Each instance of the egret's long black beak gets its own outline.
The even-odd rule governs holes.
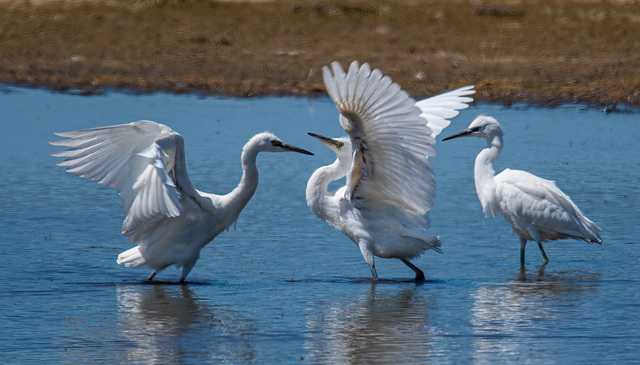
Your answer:
[[[443,139],[441,140],[444,141],[445,141],[456,138],[468,136],[476,130],[468,129],[467,129],[460,132],[450,136]]]
[[[304,149],[291,145],[283,143],[282,147],[287,151],[296,152],[308,155],[314,155],[313,153]]]
[[[334,139],[316,134],[314,133],[308,132],[308,136],[309,135],[317,139],[328,146],[333,146],[337,147],[337,141]]]

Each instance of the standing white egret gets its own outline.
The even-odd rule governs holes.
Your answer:
[[[598,233],[601,228],[584,216],[577,206],[551,181],[540,178],[525,171],[506,169],[497,175],[495,174],[494,163],[503,148],[503,132],[499,124],[494,118],[480,115],[465,130],[443,139],[443,141],[460,137],[478,137],[487,139],[487,146],[476,156],[474,172],[476,190],[485,214],[494,215],[499,211],[519,237],[521,246],[520,261],[524,266],[526,241],[536,241],[543,258],[543,265],[549,262],[541,243],[547,241],[568,238],[583,240],[590,243],[603,243]]]
[[[157,273],[171,265],[183,268],[180,281],[184,281],[196,262],[202,248],[236,221],[239,215],[254,193],[258,185],[257,154],[262,151],[275,152],[291,151],[312,155],[308,151],[284,143],[273,134],[266,132],[255,135],[243,147],[241,161],[243,172],[239,185],[227,195],[218,195],[201,192],[193,187],[187,173],[183,137],[167,126],[150,121],[139,121],[134,123],[55,134],[69,139],[49,143],[70,149],[51,154],[55,157],[64,157],[68,159],[57,163],[67,171],[117,190],[120,195],[126,216],[121,233],[138,246],[118,254],[117,263],[135,267],[147,265],[155,271],[146,279],[151,281]]]
[[[310,134],[329,146],[338,156],[333,164],[319,168],[308,181],[306,193],[307,203],[316,215],[330,225],[340,230],[357,245],[370,268],[373,279],[378,280],[373,257],[398,258],[416,273],[416,280],[424,280],[424,273],[409,261],[429,249],[439,250],[439,238],[426,232],[429,225],[428,213],[435,195],[434,172],[428,157],[437,155],[434,149],[435,136],[450,123],[447,119],[458,114],[457,110],[465,108],[472,99],[464,96],[474,93],[472,86],[461,88],[417,103],[387,76],[383,76],[378,69],[371,71],[367,63],[360,67],[354,60],[346,74],[337,62],[323,69],[324,84],[340,113],[340,123],[349,136],[335,139]],[[346,176],[346,185],[332,192],[327,191],[329,183]]]

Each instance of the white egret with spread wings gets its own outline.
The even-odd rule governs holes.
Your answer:
[[[603,243],[598,232],[602,229],[584,215],[568,196],[559,189],[553,181],[543,179],[525,171],[507,169],[496,175],[493,164],[503,149],[503,132],[499,124],[493,117],[479,116],[463,131],[443,139],[443,141],[461,137],[478,137],[487,139],[487,146],[476,156],[474,172],[476,190],[485,214],[501,213],[519,237],[521,246],[520,261],[523,266],[525,262],[525,247],[528,240],[537,242],[544,264],[549,262],[542,245],[546,241],[568,238],[583,240],[590,243]]]
[[[308,151],[286,144],[274,135],[266,132],[255,135],[243,147],[241,158],[243,172],[239,185],[225,196],[202,192],[193,187],[187,173],[183,137],[167,126],[150,121],[139,121],[133,123],[55,134],[69,139],[49,143],[70,148],[63,151],[52,153],[53,157],[66,157],[56,165],[66,167],[67,171],[118,190],[126,215],[121,233],[138,246],[118,254],[117,263],[127,266],[149,266],[155,271],[146,279],[151,281],[157,273],[171,265],[182,268],[180,282],[184,281],[199,257],[201,249],[235,222],[243,209],[255,192],[258,184],[257,154],[262,151],[271,152],[290,151],[313,155]]]
[[[418,102],[413,99],[387,76],[376,69],[371,71],[368,64],[359,65],[354,60],[346,74],[337,61],[323,68],[324,82],[329,95],[339,110],[339,121],[349,137],[329,138],[310,133],[337,153],[337,159],[333,164],[317,169],[308,181],[306,193],[307,202],[313,212],[325,222],[341,231],[357,245],[370,268],[373,279],[378,279],[373,257],[398,258],[416,273],[416,280],[424,280],[424,273],[409,261],[429,249],[439,250],[440,238],[426,232],[430,224],[428,216],[435,194],[434,172],[428,157],[437,155],[434,149],[435,137],[450,123],[448,119],[457,115],[472,99],[466,96],[474,93],[472,85]],[[334,191],[328,191],[329,184],[346,176],[346,185]]]

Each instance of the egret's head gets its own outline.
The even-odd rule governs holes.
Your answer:
[[[335,152],[338,158],[345,158],[350,159],[352,152],[351,141],[349,137],[332,138],[326,137],[312,133],[307,133],[311,136],[317,139],[321,142],[328,146],[331,150]]]
[[[246,146],[254,146],[258,151],[275,152],[284,152],[289,151],[301,153],[309,155],[313,155],[313,153],[295,146],[284,143],[283,141],[273,134],[269,132],[263,132],[252,137]]]
[[[467,129],[443,139],[443,141],[460,137],[478,137],[483,138],[490,139],[497,135],[502,136],[503,132],[497,120],[491,117],[483,115],[479,115],[475,120],[474,119]]]

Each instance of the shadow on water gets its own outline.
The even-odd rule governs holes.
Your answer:
[[[116,285],[116,291],[119,315],[118,329],[127,346],[121,360],[143,360],[148,363],[172,363],[188,361],[202,362],[214,360],[246,362],[255,357],[255,351],[249,336],[252,332],[252,327],[238,312],[213,306],[196,295],[191,285]],[[192,348],[197,338],[198,349]]]
[[[368,284],[373,286],[377,285],[396,284],[414,284],[418,286],[426,284],[439,283],[442,281],[438,280],[433,280],[429,279],[425,280],[403,279],[381,279],[377,281],[374,281],[370,278],[335,277],[329,277],[327,278],[297,279],[286,280],[290,283],[324,283],[347,284]]]
[[[579,293],[593,290],[600,285],[602,274],[594,271],[557,271],[547,272],[547,265],[541,265],[536,269],[527,271],[526,267],[521,267],[519,271],[514,275],[514,278],[505,284],[513,290],[540,296],[556,296],[560,299],[567,295]]]
[[[305,349],[307,353],[306,359],[312,362],[333,363],[365,363],[370,364],[409,363],[418,359],[427,359],[430,353],[428,325],[430,304],[421,297],[416,285],[397,287],[382,287],[372,282],[368,290],[356,300],[348,302],[337,301],[324,306],[318,311],[311,310],[306,319]]]
[[[504,283],[485,283],[470,295],[473,303],[471,310],[471,320],[473,343],[473,360],[478,361],[514,360],[514,356],[523,356],[527,358],[546,351],[553,351],[547,340],[551,338],[565,339],[569,336],[582,336],[587,339],[599,336],[589,327],[588,320],[580,324],[574,317],[590,292],[596,291],[600,285],[601,274],[593,272],[547,272],[547,267],[543,265],[535,269],[528,270],[523,267],[511,279]],[[573,323],[571,328],[562,328],[562,323]],[[545,333],[545,342],[538,336],[540,332]]]
[[[187,281],[183,282],[177,281],[155,281],[142,280],[140,281],[110,282],[79,282],[74,284],[80,285],[93,286],[103,287],[118,286],[191,286],[195,287],[200,286],[214,286],[222,283],[217,282],[199,281]]]

